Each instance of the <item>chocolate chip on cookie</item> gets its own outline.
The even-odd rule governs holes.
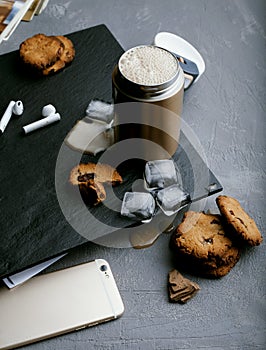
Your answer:
[[[221,195],[216,198],[217,204],[222,215],[226,220],[228,224],[234,228],[235,234],[250,245],[253,246],[259,245],[263,239],[261,234],[255,222],[244,210],[236,199],[228,196]]]

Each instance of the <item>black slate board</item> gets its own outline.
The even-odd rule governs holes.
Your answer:
[[[96,98],[111,102],[111,74],[115,64],[123,51],[119,44],[104,24],[67,35],[73,41],[76,51],[76,56],[72,64],[59,74],[50,77],[32,78],[20,69],[17,51],[0,56],[0,115],[3,114],[10,100],[22,100],[25,108],[22,118],[12,118],[5,132],[0,138],[0,155],[1,159],[0,182],[0,230],[1,234],[0,247],[0,276],[6,275],[69,249],[86,241],[69,226],[62,213],[58,204],[54,187],[55,166],[58,152],[66,135],[78,119],[83,119],[86,108],[91,99]],[[55,105],[62,118],[60,122],[26,136],[21,131],[23,126],[41,117],[42,107],[49,103]]]
[[[0,176],[0,206],[1,210],[0,221],[1,238],[0,243],[0,278],[52,257],[85,243],[87,239],[75,231],[65,218],[60,208],[55,188],[55,169],[59,151],[67,134],[77,120],[83,118],[88,103],[94,98],[111,101],[111,73],[123,50],[116,40],[104,25],[94,27],[67,35],[74,43],[76,50],[76,57],[72,64],[59,74],[50,77],[40,78],[31,77],[21,70],[18,59],[18,51],[13,52],[0,56],[0,115],[2,115],[10,100],[22,100],[26,110],[21,118],[13,118],[0,140],[1,167]],[[183,133],[181,145],[174,157],[182,174],[182,181],[194,200],[210,195],[222,189],[218,181],[202,160]],[[54,104],[63,118],[59,123],[25,136],[21,131],[23,126],[41,117],[41,108],[48,103]],[[124,192],[131,189],[134,181],[142,178],[144,164],[140,161],[121,165],[119,170],[125,182],[114,191],[121,200]],[[131,227],[132,221],[120,217],[119,213],[111,211],[104,205],[94,208],[87,208],[96,219],[115,228]],[[79,208],[68,188],[67,181],[71,166],[66,162],[60,169],[63,181],[59,183],[66,200],[73,204],[78,213]],[[204,178],[204,185],[195,186],[195,169],[199,177]],[[98,225],[92,220],[88,229],[97,235]],[[85,156],[85,160],[97,162],[97,157]],[[213,183],[217,184],[215,188],[209,192],[208,185]],[[204,176],[199,175],[203,172]]]

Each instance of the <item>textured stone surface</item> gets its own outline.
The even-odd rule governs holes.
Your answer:
[[[265,235],[265,166],[266,162],[265,145],[265,80],[266,76],[265,59],[265,1],[189,0],[184,1],[176,0],[109,1],[75,0],[64,1],[50,0],[44,13],[29,23],[21,23],[8,42],[0,44],[0,53],[15,50],[24,39],[38,32],[43,32],[48,35],[59,35],[105,23],[125,50],[138,44],[150,44],[158,31],[170,31],[187,39],[199,49],[206,62],[206,73],[185,95],[183,118],[192,128],[200,140],[211,168],[224,186],[224,193],[236,197],[256,222],[263,235]],[[95,258],[106,258],[110,263],[125,304],[125,313],[121,319],[100,326],[55,338],[27,347],[34,350],[61,349],[68,350],[99,349],[104,350],[145,349],[262,349],[266,348],[265,255],[265,239],[261,246],[246,250],[238,263],[228,275],[219,280],[194,279],[202,289],[195,298],[185,305],[173,305],[168,302],[167,289],[167,272],[174,267],[168,244],[169,236],[163,234],[152,247],[143,250],[111,249],[91,244],[73,253],[57,264],[57,268]],[[206,209],[217,211],[213,196],[206,202]]]

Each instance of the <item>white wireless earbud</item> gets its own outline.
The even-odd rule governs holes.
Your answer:
[[[16,101],[14,107],[13,105],[13,109],[12,110],[15,115],[19,116],[23,114],[24,108],[22,101]]]
[[[0,122],[0,131],[3,133],[5,130],[12,116],[12,114],[14,114],[18,116],[22,115],[24,109],[22,101],[10,101],[10,102]]]
[[[57,121],[60,121],[61,117],[59,113],[56,113],[56,110],[54,106],[50,104],[45,106],[44,106],[42,110],[42,115],[44,118],[32,123],[27,125],[23,127],[25,134],[27,134],[40,128],[44,127]]]
[[[43,117],[47,117],[51,115],[56,113],[56,109],[53,105],[49,104],[45,106],[44,106],[42,110],[42,115]]]

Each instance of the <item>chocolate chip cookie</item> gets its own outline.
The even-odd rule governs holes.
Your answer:
[[[201,275],[207,276],[220,277],[228,273],[239,259],[240,255],[240,249],[234,243],[225,231],[221,215],[208,214],[189,211],[184,215],[182,223],[178,226],[173,238],[173,244],[174,250],[178,258],[193,269],[196,272]]]
[[[64,49],[64,45],[62,41],[55,37],[50,37],[43,34],[36,34],[22,42],[19,49],[20,57],[24,63],[40,71],[44,70],[53,65],[56,61],[60,59]]]
[[[75,56],[75,51],[74,46],[72,42],[69,38],[60,35],[56,36],[48,36],[44,34],[37,34],[32,37],[27,39],[22,43],[21,42],[19,53],[20,53],[20,57],[23,63],[34,72],[40,75],[48,75],[56,73],[62,70],[64,67],[72,62]]]
[[[226,220],[229,225],[234,228],[235,234],[250,245],[253,246],[259,245],[263,239],[261,234],[255,222],[244,210],[236,199],[228,196],[221,195],[216,198],[217,204],[222,215]]]
[[[70,183],[75,186],[79,186],[80,191],[83,199],[86,203],[91,203],[97,205],[102,202],[106,199],[106,193],[103,184],[107,184],[116,185],[122,183],[122,178],[116,169],[107,164],[96,163],[82,163],[72,168],[69,179]]]

